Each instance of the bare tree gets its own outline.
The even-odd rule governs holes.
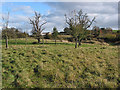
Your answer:
[[[2,17],[4,23],[3,24],[3,29],[5,29],[6,30],[5,35],[6,48],[8,48],[8,32],[7,34],[8,29],[9,19],[9,11],[6,18],[4,17]]]
[[[40,42],[41,35],[42,31],[46,28],[43,28],[41,27],[47,23],[46,21],[44,22],[40,21],[41,17],[41,14],[36,12],[35,10],[35,15],[33,19],[30,19],[29,17],[30,23],[31,25],[32,23],[33,28],[32,33],[38,41],[39,44]]]
[[[77,12],[75,10],[71,12],[69,16],[68,16],[65,14],[66,23],[69,25],[71,35],[72,35],[75,40],[75,48],[77,48],[77,43],[79,43],[78,46],[82,45],[81,44],[81,42],[85,37],[86,39],[87,34],[87,30],[92,24],[95,20],[95,16],[92,20],[89,19],[87,13],[84,14],[82,10],[81,10]]]

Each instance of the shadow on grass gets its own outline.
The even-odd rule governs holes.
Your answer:
[[[71,43],[55,43],[57,44],[53,43],[45,43],[43,44],[49,45],[75,45]],[[40,43],[42,44],[44,43]]]
[[[55,46],[56,45],[60,45],[73,46],[73,48],[75,44],[73,43],[64,43],[60,42],[62,43],[59,42],[55,44],[54,42],[44,43],[40,42],[42,43],[35,43],[33,44],[33,42],[26,43],[24,42],[17,42],[19,43],[12,42],[7,43],[10,45],[54,45]],[[86,43],[87,44],[83,44],[79,47],[95,47],[97,45],[89,45]],[[2,45],[5,45],[5,42],[3,42]]]
[[[37,43],[33,44],[32,42],[30,43],[20,42],[14,43],[16,42],[10,42],[7,44],[12,45],[75,45],[71,43],[55,43],[57,44],[53,43]],[[5,42],[2,42],[2,45],[5,45]]]
[[[120,41],[116,42],[105,42],[112,46],[120,46]]]
[[[9,45],[63,45],[74,46],[75,44],[74,43],[70,43],[58,42],[56,44],[53,42],[46,42],[44,43],[40,42],[42,43],[32,42],[26,42],[20,41],[16,43],[16,42],[9,41],[8,44]],[[97,45],[93,45],[95,43],[93,42],[86,42],[86,43],[81,45],[80,47],[95,47]],[[5,45],[5,42],[2,42],[2,45]],[[88,45],[89,44],[90,44],[92,45]],[[112,43],[111,45],[113,45]]]

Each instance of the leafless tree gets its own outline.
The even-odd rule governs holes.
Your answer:
[[[8,29],[9,19],[9,11],[6,18],[4,17],[2,17],[3,21],[3,29],[7,30],[6,31],[5,36],[6,39],[5,40],[6,44],[6,48],[8,48],[8,32],[7,34]]]
[[[86,39],[87,33],[87,29],[92,25],[95,20],[95,16],[92,20],[89,19],[87,13],[84,14],[82,10],[81,10],[77,12],[75,10],[71,12],[69,16],[68,16],[65,14],[66,23],[69,25],[71,35],[72,35],[75,40],[75,48],[77,48],[77,43],[79,43],[78,46],[82,45],[81,44],[81,42],[85,37]]]
[[[42,31],[46,28],[43,28],[41,27],[47,23],[45,20],[44,22],[40,21],[41,17],[41,14],[36,12],[35,10],[35,15],[33,19],[30,19],[29,17],[30,23],[31,25],[32,23],[33,28],[32,33],[38,41],[38,43],[40,43],[41,35]]]

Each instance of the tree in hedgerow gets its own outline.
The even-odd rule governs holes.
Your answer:
[[[82,10],[81,10],[77,12],[75,10],[71,12],[69,16],[65,14],[66,23],[67,23],[69,27],[70,33],[73,37],[75,41],[75,48],[77,48],[77,43],[79,47],[81,45],[81,41],[87,37],[87,30],[92,24],[95,20],[95,16],[92,20],[89,19],[87,13],[84,14]]]
[[[93,30],[93,33],[94,37],[98,37],[100,33],[100,28],[96,26],[94,26],[92,30]]]
[[[32,29],[32,33],[34,37],[38,40],[38,43],[40,43],[40,41],[42,34],[41,35],[42,31],[46,28],[43,28],[41,27],[47,23],[45,20],[44,22],[39,20],[41,20],[41,14],[36,12],[35,10],[35,15],[33,19],[30,19],[29,17],[30,23],[31,25],[32,23],[33,28]]]
[[[55,45],[56,44],[56,40],[58,36],[58,32],[56,27],[54,27],[53,30],[52,36],[55,41]]]

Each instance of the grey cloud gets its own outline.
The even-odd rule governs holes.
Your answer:
[[[70,13],[70,11],[74,10],[78,10],[82,9],[84,13],[88,13],[89,18],[92,19],[95,15],[96,17],[96,19],[97,23],[94,23],[93,26],[95,25],[101,27],[107,27],[116,28],[119,26],[117,25],[118,19],[118,15],[117,17],[118,11],[118,3],[114,2],[53,2],[49,3],[51,2],[47,2],[43,4],[47,4],[50,8],[51,7],[49,11],[50,12],[45,15],[42,17],[46,19],[47,23],[44,27],[45,27],[45,31],[43,32],[51,31],[52,31],[52,30],[54,26],[57,27],[58,30],[60,31],[64,30],[62,29],[67,26],[65,23],[65,19],[64,14],[66,14]],[[18,15],[14,15],[16,16],[11,16],[10,20],[11,24],[11,26],[19,27],[23,27],[21,28],[28,30],[29,33],[32,28],[31,25],[25,25],[24,22],[26,23],[30,22],[29,21],[27,16]],[[21,10],[23,10],[24,13],[30,13],[34,14],[33,13],[32,7],[27,6],[26,10],[24,6],[24,8],[13,9],[16,11]]]
[[[112,14],[114,15],[109,16],[111,15],[104,15],[98,16],[100,17],[96,20],[99,21],[98,23],[97,21],[97,25],[101,27],[109,27],[116,28],[117,30],[118,26],[118,14]]]
[[[51,3],[44,3],[48,5],[49,5],[49,6],[54,9],[51,9],[52,14],[51,12],[48,16],[47,14],[47,18],[52,18],[47,20],[49,20],[49,22],[53,22],[58,24],[56,25],[60,27],[60,25],[64,27],[63,25],[65,18],[64,19],[64,14],[67,13],[67,15],[70,11],[74,10],[78,10],[82,9],[84,13],[88,13],[88,15],[90,19],[94,17],[94,16],[98,16],[96,18],[97,23],[93,25],[98,25],[100,27],[106,27],[117,28],[118,26],[117,21],[118,23],[118,16],[117,18],[118,10],[118,3],[116,2],[76,2],[78,3],[74,2],[53,2]],[[56,16],[60,18],[59,20],[55,18]]]
[[[118,11],[117,7],[118,9],[118,4],[115,2],[103,2],[105,3],[99,2],[63,2],[65,3],[61,2],[56,2],[58,3],[51,2],[53,3],[45,3],[47,4],[53,8],[57,9],[56,10],[56,11],[61,10],[64,12],[65,11],[75,10],[78,9],[82,9],[88,12],[89,13],[102,13],[100,14],[108,13],[106,14],[111,13],[116,13]]]

